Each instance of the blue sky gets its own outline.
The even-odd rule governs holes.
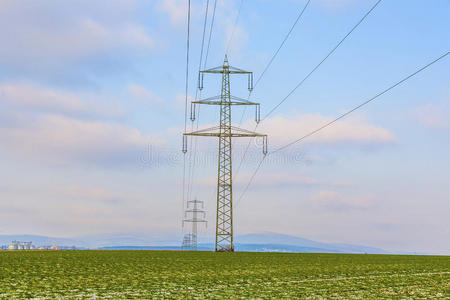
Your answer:
[[[181,133],[184,123],[184,90],[186,19],[186,1],[176,0],[19,1],[3,0],[0,4],[0,157],[2,179],[0,185],[0,234],[35,234],[65,236],[115,232],[150,232],[168,234],[180,234],[182,179]],[[235,206],[236,233],[279,232],[327,242],[357,243],[393,250],[450,253],[450,189],[449,185],[450,113],[449,62],[446,58],[342,121],[300,144],[267,159],[244,198]],[[269,134],[269,147],[273,149],[312,130],[376,94],[449,50],[450,4],[447,0],[384,0],[341,46],[258,130]],[[303,17],[252,95],[253,100],[260,102],[263,115],[281,100],[337,43],[376,1],[336,0],[312,0]],[[255,72],[255,79],[259,76],[306,2],[302,0],[245,0],[230,47],[229,56],[231,65]],[[212,236],[215,213],[214,185],[217,167],[216,140],[199,139],[196,165],[191,193],[205,202],[211,226],[201,234]],[[220,66],[235,21],[240,0],[219,0],[207,67]],[[200,53],[205,1],[193,0],[189,96],[194,97]],[[262,154],[257,146],[253,145],[235,181],[235,200],[239,196]],[[200,128],[217,123],[217,110],[202,107],[199,120]],[[203,97],[219,94],[218,78],[207,77]],[[232,94],[246,97],[246,80],[232,80]],[[234,148],[236,169],[247,141],[237,141]],[[242,126],[253,129],[253,111],[249,110]],[[234,119],[238,124],[243,110],[233,110]]]

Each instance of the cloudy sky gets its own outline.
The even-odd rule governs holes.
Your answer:
[[[182,200],[182,170],[181,135],[184,124],[184,89],[186,21],[186,0],[69,0],[1,0],[0,5],[0,176],[0,234],[35,234],[66,237],[86,234],[143,232],[181,234]],[[279,232],[326,242],[354,243],[394,250],[450,253],[450,158],[450,60],[446,58],[342,121],[299,144],[267,158],[244,197],[238,201],[245,186],[262,155],[258,143],[252,143],[249,153],[235,176],[235,229],[237,234],[257,232]],[[260,126],[257,131],[269,134],[269,148],[274,149],[318,127],[383,90],[449,50],[450,4],[447,0],[384,0],[325,63]],[[312,0],[295,30],[252,94],[252,100],[261,102],[262,116],[278,103],[339,41],[359,20],[376,0]],[[229,57],[231,65],[256,72],[259,76],[305,4],[306,0],[245,0],[230,44]],[[192,181],[190,195],[204,201],[210,226],[202,234],[209,237],[213,233],[215,212],[216,140],[202,139],[189,141],[197,150],[192,157]],[[241,0],[218,0],[207,67],[221,65]],[[192,0],[192,28],[189,97],[194,98],[206,1]],[[202,106],[199,119],[200,129],[217,123],[217,109]],[[218,78],[207,77],[202,97],[219,94]],[[232,94],[247,97],[245,77],[232,80]],[[248,142],[240,139],[234,144],[235,172]],[[253,111],[247,110],[241,126],[254,129]],[[233,111],[237,125],[244,111],[238,108]]]

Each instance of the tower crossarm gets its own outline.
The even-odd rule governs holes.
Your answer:
[[[203,88],[203,75],[206,74],[222,74],[223,76],[227,76],[229,81],[229,75],[234,74],[241,74],[248,75],[248,87],[249,91],[253,91],[253,72],[248,71],[234,67],[229,65],[227,56],[225,56],[225,59],[223,64],[224,65],[213,68],[205,70],[200,71],[199,74],[198,83],[198,87],[201,91]],[[229,94],[226,96],[229,97]],[[228,89],[227,94],[229,91]]]
[[[191,136],[196,136],[217,137],[221,138],[242,137],[261,137],[263,142],[262,145],[263,150],[263,154],[266,155],[268,151],[267,135],[258,133],[234,126],[230,126],[230,130],[225,130],[227,131],[221,130],[221,126],[216,126],[214,127],[208,128],[184,134],[184,137]],[[184,140],[183,144],[187,143]]]
[[[237,137],[267,137],[267,135],[266,134],[262,134],[244,129],[242,128],[232,126],[231,128],[231,132],[229,133],[225,133],[220,131],[220,126],[215,126],[217,127],[213,127],[183,134],[186,136],[203,136],[220,137],[224,136]]]
[[[232,74],[252,74],[252,72],[243,70],[235,67],[229,66],[220,66],[206,70],[200,71],[200,73],[213,73],[221,74],[225,73]]]
[[[190,219],[186,219],[182,221],[185,222],[190,222],[203,223],[207,223],[207,221],[202,219],[197,218],[194,218]]]
[[[188,209],[190,210],[185,210],[185,214],[190,213],[200,213],[204,215],[205,217],[206,213],[204,210],[196,209]]]
[[[224,104],[220,95],[219,95],[196,101],[194,101],[191,103],[198,104],[216,105],[220,105]],[[258,103],[249,101],[245,99],[234,96],[230,96],[230,100],[231,101],[226,104],[235,105],[261,105]]]

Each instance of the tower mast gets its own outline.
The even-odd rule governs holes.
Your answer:
[[[232,171],[232,137],[263,137],[263,153],[267,154],[267,135],[261,134],[232,126],[231,117],[231,105],[252,105],[256,106],[255,117],[256,122],[259,122],[260,114],[259,103],[251,102],[247,100],[232,96],[230,90],[230,74],[248,74],[248,88],[250,92],[253,88],[253,73],[230,66],[226,55],[222,66],[202,71],[200,71],[199,78],[199,90],[203,89],[203,74],[222,74],[222,80],[221,95],[197,101],[193,101],[191,107],[192,110],[191,115],[195,119],[195,105],[201,104],[214,105],[220,106],[220,122],[219,126],[184,134],[183,143],[183,152],[187,152],[187,136],[213,136],[219,138],[219,151],[218,166],[217,189],[217,205],[216,230],[215,251],[220,252],[234,252],[233,229],[233,214]]]
[[[216,251],[222,250],[225,251],[234,251],[233,236],[233,221],[232,198],[232,158],[231,129],[230,78],[229,67],[227,57],[225,57],[223,68],[221,96],[220,115],[218,172],[217,195],[217,207],[216,230],[216,236],[215,247]]]
[[[183,249],[193,250],[197,250],[198,242],[198,223],[203,223],[207,224],[207,221],[205,219],[206,213],[203,209],[203,202],[196,199],[195,200],[191,200],[187,202],[188,207],[185,212],[185,218],[183,221],[183,227],[185,222],[191,223],[192,225],[191,232],[184,237],[183,242]],[[192,204],[192,208],[190,208],[190,204]],[[200,203],[201,209],[199,206]]]

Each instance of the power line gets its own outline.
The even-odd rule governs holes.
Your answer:
[[[279,107],[283,103],[311,76],[342,44],[354,31],[367,17],[379,4],[383,0],[378,0],[370,9],[352,28],[338,43],[311,71],[289,92],[286,96],[261,119],[261,123],[263,121]],[[245,150],[239,165],[238,170],[236,174],[238,173],[241,167],[251,144],[252,140],[250,140]],[[254,131],[256,130],[260,123],[255,125]]]
[[[233,26],[231,35],[229,40],[227,44],[227,48],[226,49],[225,54],[228,54],[230,46],[234,36],[235,30],[237,26],[241,12],[243,4],[243,0],[241,0],[237,15]]]
[[[426,69],[435,63],[446,57],[450,53],[448,52],[443,55],[408,76],[386,89],[376,95],[368,100],[348,111],[331,121],[303,136],[271,152],[270,155],[283,150],[305,139],[330,126],[351,113],[368,104],[374,100],[388,92],[422,71]]]
[[[352,33],[370,14],[379,4],[382,0],[378,0],[371,8],[357,23],[339,42],[325,57],[320,63],[313,68],[313,70],[308,73],[307,76],[302,79],[287,95],[265,115],[261,121],[265,120],[271,114],[283,103],[305,82],[326,60],[331,56]]]
[[[183,218],[184,210],[184,206],[185,200],[186,194],[185,196],[186,186],[186,156],[184,152],[183,157],[183,166],[182,187],[182,207],[181,214]]]
[[[189,66],[189,58],[190,36],[190,20],[191,6],[191,2],[192,1],[188,0],[187,23],[187,28],[186,51],[186,72],[185,77],[186,75],[185,82],[185,106],[184,133],[186,133],[187,127],[187,108],[188,98],[188,94]],[[183,195],[182,196],[182,206],[184,211],[185,196],[186,188],[186,156],[184,150],[183,161],[183,177],[182,181],[183,186],[182,191]]]
[[[304,7],[303,8],[300,12],[295,21],[288,32],[285,36],[282,42],[276,51],[273,55],[261,74],[259,76],[256,81],[252,91],[249,92],[249,94],[248,99],[249,99],[253,91],[256,87],[269,68],[284,45],[294,29],[303,15],[305,11],[309,4],[310,4],[311,0],[308,0]],[[240,124],[242,124],[244,116],[246,112],[247,107],[245,107],[242,114],[240,122]]]
[[[266,72],[269,68],[289,37],[299,21],[300,20],[309,4],[310,4],[311,0],[308,0],[304,7],[303,8],[288,32],[277,50],[272,57],[261,74],[258,78],[255,83],[254,88],[256,88],[256,87]]]
[[[240,197],[238,199],[236,203],[236,207],[238,204],[246,193],[249,187],[252,183],[254,178],[262,165],[267,156],[266,154],[260,161],[250,179],[245,187],[243,192],[242,192]]]
[[[253,91],[256,87],[269,68],[288,39],[301,18],[309,5],[311,1],[312,0],[308,0],[305,5],[300,12],[295,21],[285,36],[283,40],[271,58],[261,74],[260,74],[255,83],[254,88],[253,90],[249,92],[249,94],[248,99],[249,99]],[[253,139],[251,139],[248,143],[239,164],[236,172],[234,176],[235,178],[233,179],[235,179],[241,168],[247,152],[248,152],[250,146]],[[247,107],[245,107],[241,116],[240,124],[242,124],[245,113],[246,113]],[[257,123],[254,129],[255,131],[259,125]]]
[[[208,59],[213,30],[214,26],[217,3],[217,0],[215,0],[214,3],[213,12],[210,25],[208,41],[206,49],[205,59],[204,62],[203,67],[206,68],[207,63]],[[192,179],[194,176],[195,167],[196,163],[196,159],[197,155],[196,154],[198,147],[197,137],[194,137],[195,142],[194,151],[194,160],[193,167],[191,171],[191,186],[192,184]],[[198,130],[199,126],[200,106],[197,111],[196,126],[196,130]],[[192,192],[191,187],[189,187],[190,191],[188,192],[190,198],[192,194]],[[197,97],[198,88],[196,91],[196,99]],[[201,90],[199,96],[201,99]],[[199,70],[200,72],[201,67],[200,65]],[[207,5],[209,5],[209,0],[208,1]],[[205,26],[204,28],[204,33],[205,31]],[[205,20],[206,22],[206,17]]]
[[[188,0],[188,5],[187,26],[187,30],[186,51],[186,64],[185,93],[185,113],[184,128],[184,132],[186,132],[187,126],[187,116],[188,96],[188,89],[189,83],[188,85],[189,75],[189,59],[190,39],[190,20],[191,2],[192,1]]]
[[[217,4],[217,0],[215,0],[214,5],[212,19],[209,32],[209,36],[207,49],[206,53],[205,58],[204,68],[206,68],[206,65],[208,58],[210,47],[211,40],[213,29],[215,18],[216,8]]]
[[[256,169],[252,175],[249,181],[241,195],[238,200],[238,202],[242,199],[260,168],[265,158],[269,155],[271,155],[283,150],[307,138],[328,127],[332,125],[341,119],[345,117],[353,112],[366,105],[408,80],[431,66],[446,57],[450,52],[447,52],[442,55],[426,65],[394,84],[376,95],[368,100],[362,103],[350,110],[342,114],[338,117],[331,121],[318,128],[303,136],[275,150],[268,153],[259,163]]]
[[[215,0],[214,3],[213,13],[212,16],[209,32],[208,45],[207,43],[205,58],[203,67],[206,68],[210,47],[212,37],[213,27],[214,29],[215,16],[217,4],[217,0]],[[197,137],[195,137],[194,158],[194,163],[192,173],[191,182],[194,175],[196,160],[196,153],[198,149],[198,142]],[[196,128],[197,131],[199,129],[199,125],[200,107],[198,109],[196,121],[197,121]],[[192,194],[192,190],[191,190],[189,195],[189,199],[190,198]],[[199,96],[201,99],[201,92],[200,90],[200,96]],[[201,68],[200,66],[199,70],[199,72]],[[196,96],[197,98],[197,93]]]
[[[207,0],[206,5],[205,11],[205,15],[203,27],[202,41],[201,46],[200,56],[199,69],[198,67],[199,71],[200,72],[202,64],[204,48],[205,38],[206,32],[206,28],[208,16],[209,6],[209,0]]]
[[[196,161],[197,141],[197,137],[191,137],[190,150],[192,150],[192,139],[195,139],[194,162],[192,162],[192,151],[189,152],[189,158],[188,179],[187,196],[189,200],[191,196],[191,191],[193,176]],[[205,8],[205,15],[204,19],[202,39],[201,46],[199,63],[198,72],[202,71],[201,70],[203,58],[205,40],[207,20],[208,20],[209,0],[207,0]],[[196,89],[195,97],[195,101],[199,100],[198,99],[198,89]],[[194,124],[192,121],[191,127],[191,131],[193,131]],[[197,117],[197,130],[198,128],[198,116]],[[201,98],[201,93],[200,96]]]
[[[193,180],[195,172],[197,158],[198,144],[198,137],[195,137],[194,140],[194,144],[193,159],[192,168],[190,172],[190,181],[188,187],[188,199],[191,199],[192,195],[192,188]],[[198,132],[199,127],[199,123],[200,107],[198,109],[198,113],[196,121],[196,129]],[[192,140],[191,143],[192,145]]]

